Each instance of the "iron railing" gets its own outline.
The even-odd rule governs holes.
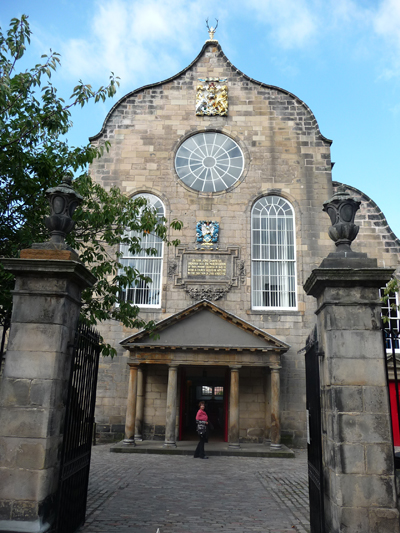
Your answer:
[[[7,335],[8,329],[9,331],[11,321],[9,316],[5,316],[3,320],[2,328],[2,332],[0,344],[0,377],[2,374],[2,369],[3,363],[6,344]]]
[[[97,332],[79,322],[75,343],[74,355],[70,378],[65,420],[62,451],[56,527],[56,533],[74,533],[85,521],[86,505],[92,441],[92,434],[94,426],[94,414],[97,379],[100,350],[100,337]]]

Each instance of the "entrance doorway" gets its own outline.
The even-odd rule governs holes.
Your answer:
[[[209,419],[209,441],[227,441],[229,384],[229,370],[223,367],[187,367],[182,369],[181,378],[180,401],[179,440],[197,440],[196,425],[195,419],[199,402],[204,401],[206,405],[206,409]]]

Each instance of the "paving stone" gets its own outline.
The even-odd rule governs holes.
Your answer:
[[[225,532],[234,533],[286,533],[290,532],[305,533],[310,531],[308,497],[307,458],[305,450],[296,450],[296,459],[212,456],[206,461],[184,455],[120,454],[110,453],[107,444],[93,447],[86,522],[78,533],[158,533],[205,533]]]

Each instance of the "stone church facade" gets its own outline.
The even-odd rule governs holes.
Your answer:
[[[97,427],[102,441],[122,438],[125,430],[128,397],[135,410],[135,438],[165,441],[167,445],[193,437],[197,401],[205,399],[215,428],[213,437],[237,446],[240,441],[306,444],[304,345],[315,324],[315,302],[301,288],[311,272],[335,247],[328,237],[329,217],[322,210],[323,203],[332,197],[339,184],[332,181],[331,140],[322,135],[311,109],[289,91],[253,80],[232,65],[215,39],[206,42],[197,58],[182,72],[164,81],[140,88],[124,96],[110,111],[99,134],[90,139],[95,146],[110,140],[111,151],[91,166],[92,177],[106,188],[117,185],[127,196],[144,195],[167,220],[180,219],[183,223],[182,232],[171,232],[169,237],[181,239],[179,247],[166,247],[146,236],[148,244],[159,248],[156,258],[124,256],[126,261],[153,277],[153,283],[126,290],[126,299],[139,305],[144,319],[157,321],[159,338],[155,340],[140,332],[126,330],[121,324],[111,321],[100,326],[101,334],[118,348],[118,357],[100,362],[96,414]],[[376,204],[362,192],[346,185],[347,192],[363,203],[355,219],[361,230],[352,248],[378,259],[378,266],[399,266],[400,241],[396,238]]]

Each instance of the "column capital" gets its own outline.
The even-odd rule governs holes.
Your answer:
[[[134,370],[134,368],[138,369],[140,365],[139,363],[133,362],[128,362],[127,364],[131,369],[133,368]]]
[[[181,365],[178,363],[169,363],[168,366],[170,368],[177,368]]]
[[[270,366],[271,373],[272,372],[279,372],[282,368],[281,366],[277,365],[273,366]]]
[[[233,371],[240,371],[238,370],[242,368],[242,365],[229,365],[230,370]]]

